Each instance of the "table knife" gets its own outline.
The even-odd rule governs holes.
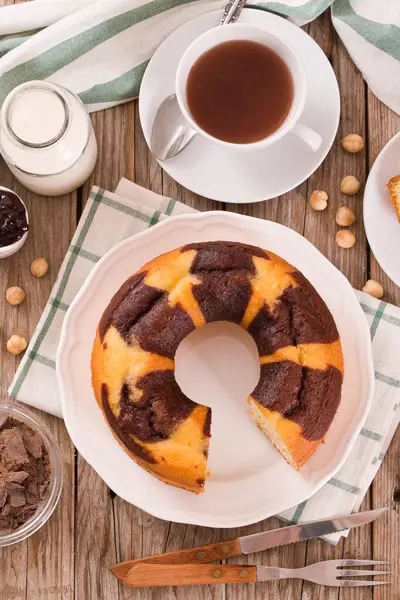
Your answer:
[[[120,563],[111,568],[113,572],[122,582],[129,583],[129,571],[141,563],[152,564],[174,565],[207,563],[237,556],[241,554],[248,554],[287,544],[306,540],[338,532],[372,522],[388,510],[384,508],[349,515],[299,524],[241,537],[235,539],[164,554],[152,556]]]

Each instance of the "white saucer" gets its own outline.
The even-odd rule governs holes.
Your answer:
[[[306,239],[294,231],[277,223],[223,211],[213,211],[173,217],[118,244],[97,263],[71,305],[64,322],[56,363],[64,420],[72,441],[84,458],[119,496],[149,513],[162,519],[213,527],[238,527],[256,522],[289,508],[309,498],[336,473],[346,459],[363,424],[371,403],[374,384],[371,344],[368,325],[354,292],[346,278]],[[299,268],[317,289],[333,314],[341,338],[345,364],[345,375],[340,406],[323,443],[299,473],[289,466],[250,419],[245,398],[253,389],[259,377],[259,361],[254,342],[247,333],[235,325],[223,322],[211,324],[190,334],[179,347],[176,368],[177,381],[185,393],[195,401],[210,405],[213,410],[212,434],[209,459],[210,475],[203,495],[196,495],[163,483],[137,465],[124,451],[112,435],[95,400],[91,385],[90,358],[96,328],[102,313],[115,292],[128,277],[154,256],[188,243],[209,240],[232,240],[264,247],[277,253]]]
[[[400,287],[400,227],[395,210],[390,200],[386,186],[390,179],[396,175],[400,174],[400,132],[387,143],[376,160],[371,170],[365,187],[363,208],[364,214],[364,223],[368,241],[377,261],[385,272],[396,284]]]
[[[289,134],[269,147],[252,152],[231,152],[199,136],[180,154],[174,158],[160,163],[168,174],[187,189],[206,197],[224,202],[247,203],[261,201],[279,196],[296,187],[310,176],[319,166],[329,151],[337,131],[340,112],[340,99],[336,77],[328,60],[319,46],[302,30],[288,21],[273,14],[253,9],[244,9],[239,21],[252,24],[261,28],[272,25],[275,34],[288,40],[302,61],[305,68],[308,96],[303,114],[300,121],[316,130],[323,138],[321,149],[314,153],[294,135]],[[145,138],[148,144],[156,110],[164,99],[175,92],[175,75],[178,63],[187,46],[199,35],[218,24],[221,11],[215,11],[196,18],[182,26],[169,36],[154,54],[146,70],[141,86],[139,100],[140,119]]]

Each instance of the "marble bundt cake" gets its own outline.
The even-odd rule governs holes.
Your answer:
[[[324,302],[309,282],[298,270],[276,255],[260,248],[233,242],[192,243],[153,259],[127,280],[111,300],[99,323],[93,349],[91,362],[94,393],[114,436],[137,463],[163,481],[198,493],[202,491],[207,475],[207,461],[211,423],[211,409],[192,401],[183,394],[175,379],[174,356],[181,341],[193,330],[214,321],[230,321],[243,327],[254,338],[260,357],[260,380],[248,400],[252,417],[288,462],[297,470],[308,460],[322,442],[339,405],[343,374],[343,360],[340,340],[333,318]]]

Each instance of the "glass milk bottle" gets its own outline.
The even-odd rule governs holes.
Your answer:
[[[77,96],[65,88],[46,81],[30,81],[15,88],[8,94],[1,108],[0,115],[0,150],[8,166],[18,180],[27,188],[39,194],[54,196],[65,194],[74,190],[86,181],[94,169],[97,157],[97,145],[91,122],[85,107]]]

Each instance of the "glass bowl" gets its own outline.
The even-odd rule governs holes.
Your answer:
[[[25,242],[29,234],[29,230],[27,230],[20,239],[13,243],[5,246],[0,246],[0,259],[6,258],[14,254],[21,249]],[[24,207],[25,209],[26,219],[29,226],[29,216],[27,208],[25,204],[22,200],[20,196],[14,191],[10,189],[0,185],[0,191],[9,191],[16,195]]]
[[[44,498],[34,514],[22,525],[18,528],[10,532],[4,533],[0,532],[0,548],[19,542],[23,541],[41,528],[47,521],[55,510],[61,494],[63,479],[63,466],[61,454],[51,434],[45,425],[38,419],[36,415],[19,403],[10,402],[0,403],[0,417],[7,413],[7,416],[24,423],[41,437],[47,450],[49,457],[51,474],[49,487]]]

